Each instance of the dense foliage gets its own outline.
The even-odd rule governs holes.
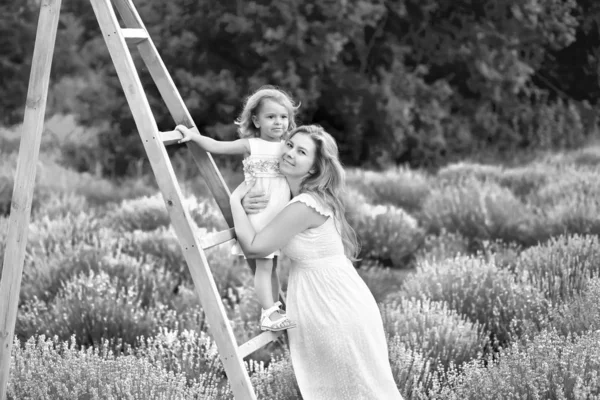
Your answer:
[[[135,4],[200,130],[221,140],[235,137],[234,122],[245,96],[266,82],[283,87],[302,103],[300,121],[322,124],[338,138],[346,165],[379,166],[404,163],[436,166],[466,154],[510,153],[517,149],[578,147],[596,130],[596,113],[593,109],[600,95],[598,76],[600,34],[600,6],[594,0],[484,0],[478,1],[418,0],[272,1],[251,2],[135,0]],[[129,174],[142,153],[134,124],[90,5],[86,2],[63,2],[53,72],[50,106],[53,112],[75,113],[82,123],[101,130],[98,151],[89,151],[77,167],[82,171],[100,169],[109,176]],[[9,1],[0,6],[0,83],[3,123],[19,122],[25,95],[39,1]],[[140,70],[161,130],[173,129],[173,123],[147,73]]]

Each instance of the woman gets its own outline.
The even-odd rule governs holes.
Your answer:
[[[297,322],[297,327],[288,330],[291,358],[300,391],[305,400],[367,399],[372,400],[393,400],[402,398],[394,382],[388,358],[387,345],[380,313],[372,294],[351,263],[357,252],[356,236],[345,218],[340,196],[344,186],[344,172],[338,158],[338,150],[334,139],[319,126],[302,126],[292,131],[280,163],[280,171],[287,178],[293,199],[260,233],[254,230],[242,205],[242,200],[253,184],[242,183],[232,194],[230,200],[237,238],[247,256],[254,258],[263,256],[279,249],[292,260],[287,295],[287,311],[289,318]]]

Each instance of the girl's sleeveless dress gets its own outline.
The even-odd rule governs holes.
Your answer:
[[[269,201],[265,209],[258,213],[248,215],[251,223],[256,231],[259,232],[285,207],[291,198],[290,189],[286,179],[280,172],[279,167],[279,162],[284,150],[284,141],[274,142],[267,141],[260,138],[249,138],[251,154],[243,160],[243,165],[244,177],[246,182],[253,178],[257,181],[250,192],[263,192],[268,196]],[[232,248],[232,253],[243,257],[243,253],[237,241]],[[263,258],[272,258],[280,254],[278,251]]]
[[[280,250],[292,260],[287,293],[287,313],[290,319],[297,323],[297,327],[287,330],[293,367],[302,396],[304,400],[397,400],[402,399],[394,380],[389,362],[387,343],[380,311],[372,294],[344,252],[342,239],[334,221],[334,213],[309,193],[301,193],[289,202],[302,202],[328,218],[321,226],[307,230],[295,236]]]

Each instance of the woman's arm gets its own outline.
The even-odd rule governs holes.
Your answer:
[[[324,223],[327,218],[303,203],[297,202],[290,204],[285,208],[265,227],[260,232],[256,232],[252,226],[248,217],[244,211],[239,197],[238,188],[231,196],[230,202],[235,228],[237,239],[247,257],[252,258],[258,258],[266,256],[283,247],[297,234],[307,229],[316,227]],[[249,186],[243,182],[240,187],[244,185]]]
[[[227,155],[236,154],[246,154],[250,153],[250,147],[248,139],[239,139],[232,141],[218,141],[206,136],[201,135],[197,130],[193,130],[182,125],[177,125],[176,130],[182,133],[183,138],[178,141],[178,143],[183,143],[191,140],[199,145],[204,150],[211,153]]]

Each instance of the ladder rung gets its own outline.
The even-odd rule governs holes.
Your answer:
[[[229,229],[222,231],[203,236],[199,240],[201,246],[204,250],[226,242],[235,238],[235,232],[234,228],[229,228]]]
[[[165,145],[169,145],[175,143],[182,138],[183,138],[183,136],[180,131],[174,130],[173,131],[159,132],[160,138]]]
[[[149,39],[148,33],[145,29],[135,28],[122,28],[121,31],[128,44],[136,44]]]
[[[254,338],[243,344],[238,348],[238,354],[243,358],[247,356],[271,342],[277,339],[284,331],[273,332],[271,331],[267,331],[262,333]]]

